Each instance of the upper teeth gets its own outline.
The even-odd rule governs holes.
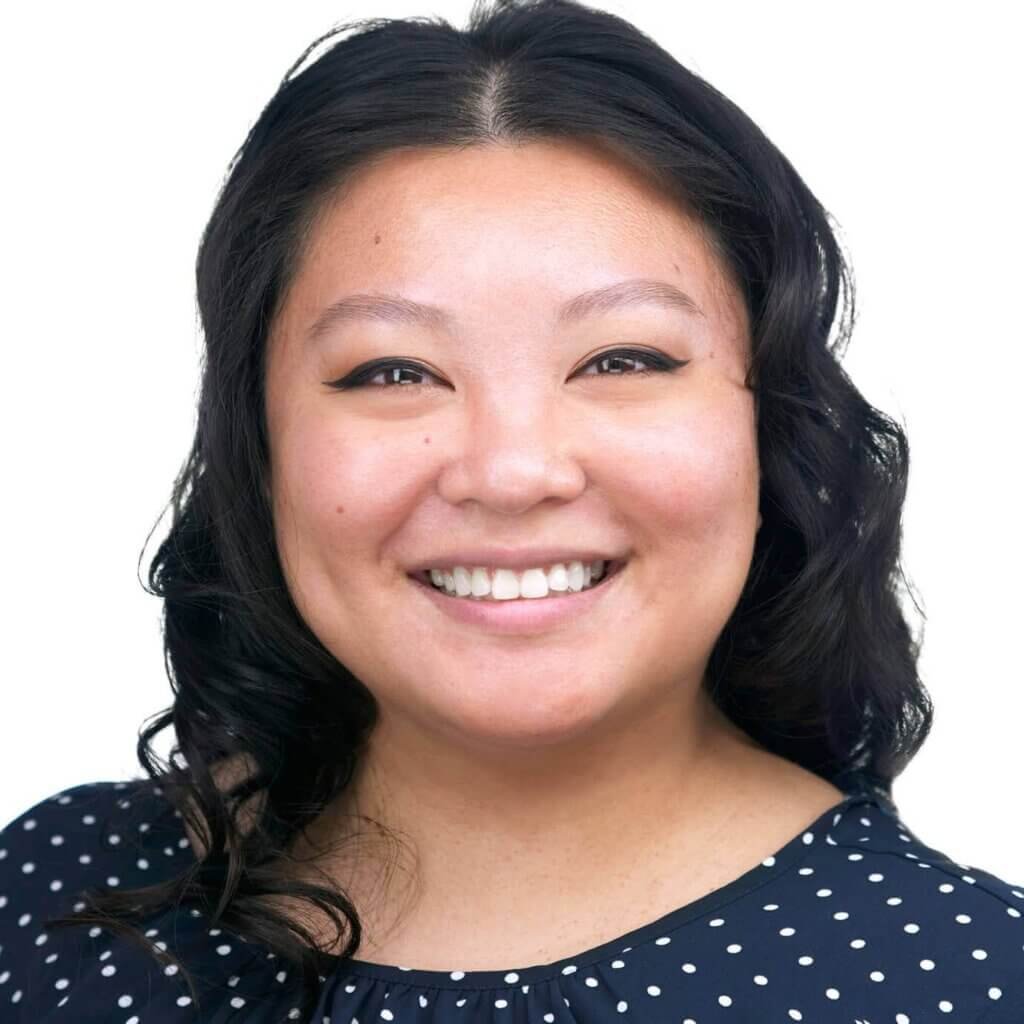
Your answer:
[[[533,568],[520,572],[502,568],[496,569],[456,566],[450,569],[430,569],[429,573],[433,584],[461,597],[489,598],[500,600],[547,597],[549,591],[564,592],[579,592],[603,576],[607,564],[603,559],[588,563],[573,561],[555,564],[546,568]]]

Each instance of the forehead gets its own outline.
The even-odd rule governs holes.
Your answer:
[[[746,333],[745,309],[699,219],[679,200],[625,158],[599,145],[562,141],[480,145],[464,148],[421,148],[387,152],[360,166],[323,206],[313,223],[290,292],[291,319],[308,322],[345,292],[394,291],[461,311],[460,320],[477,318],[483,327],[496,312],[524,320],[531,311],[549,320],[552,309],[579,292],[635,277],[667,280],[694,298],[709,317],[730,333]]]

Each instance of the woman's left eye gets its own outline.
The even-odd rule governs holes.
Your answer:
[[[402,373],[411,373],[421,377],[437,377],[419,364],[398,360],[376,360],[358,367],[340,380],[323,382],[338,391],[368,387],[385,389],[419,387],[423,381],[398,379]],[[583,367],[584,371],[590,367],[608,367],[607,371],[595,373],[589,376],[632,375],[671,372],[687,364],[690,360],[679,360],[659,353],[640,350],[619,349],[600,354]],[[630,362],[643,364],[644,368],[636,370],[621,369],[622,365]],[[387,383],[374,384],[375,379],[384,377]]]
[[[620,365],[624,362],[645,363],[646,368],[635,371],[626,371],[622,369],[611,369],[606,373],[599,373],[594,375],[640,374],[641,375],[654,372],[670,372],[684,365],[689,360],[677,360],[659,353],[637,350],[622,349],[600,354],[583,368]]]

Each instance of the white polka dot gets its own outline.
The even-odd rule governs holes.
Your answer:
[[[732,1005],[732,1000],[730,996],[723,994],[718,996],[718,1003],[722,1006],[726,1007]]]
[[[832,1000],[836,1000],[840,998],[840,994],[838,990],[834,988],[829,988],[825,990],[825,992],[827,998]]]
[[[625,1000],[620,1000],[617,1004],[616,1008],[618,1013],[625,1013],[628,1009],[628,1004]],[[545,1015],[545,1020],[554,1020],[553,1015]]]
[[[653,985],[649,985],[646,990],[648,994],[655,997],[660,996],[661,990],[659,986]]]
[[[133,1001],[132,997],[128,994],[124,994],[119,997],[118,1002],[118,1006],[122,1008],[127,1008],[131,1006]]]
[[[950,1001],[946,1000],[939,1001],[938,1007],[941,1011],[947,1013],[952,1011],[953,1005]]]
[[[230,1001],[230,1005],[237,1010],[245,1005],[246,1001],[243,997],[237,996],[233,996]]]
[[[176,1000],[176,1004],[181,1007],[185,1007],[190,1005],[192,1001],[191,997],[187,996],[181,996]]]
[[[933,970],[935,967],[935,962],[929,959],[924,959],[920,961],[920,967],[924,970]]]
[[[231,953],[232,947],[226,944],[216,946],[216,951],[220,956],[225,956]]]

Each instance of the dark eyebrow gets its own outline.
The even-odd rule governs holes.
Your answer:
[[[350,294],[332,303],[320,313],[307,333],[307,340],[313,341],[323,336],[340,323],[362,320],[372,320],[403,325],[424,326],[430,329],[452,333],[456,323],[455,317],[449,311],[434,305],[420,303],[399,295],[383,293]],[[668,282],[643,278],[626,280],[585,292],[569,300],[559,308],[555,318],[556,325],[563,326],[622,307],[645,304],[656,305],[703,317],[704,313],[692,298]]]

